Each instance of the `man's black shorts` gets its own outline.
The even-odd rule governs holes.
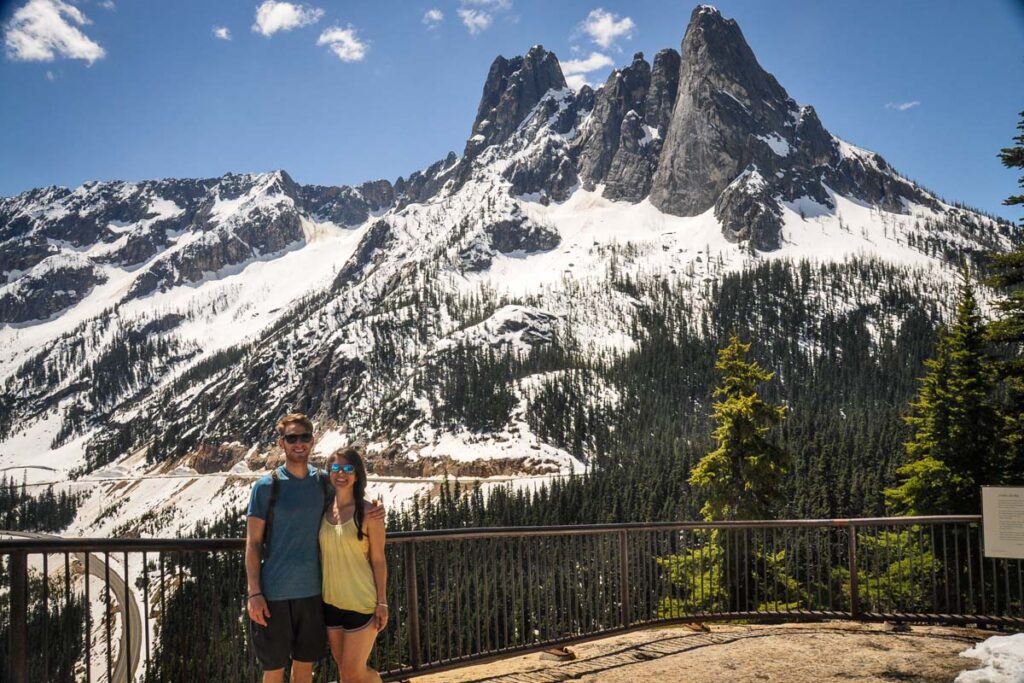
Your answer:
[[[289,658],[302,662],[315,662],[324,657],[326,650],[326,634],[321,595],[304,598],[267,602],[271,615],[265,628],[250,620],[250,624],[254,653],[264,670],[271,671],[286,668]]]

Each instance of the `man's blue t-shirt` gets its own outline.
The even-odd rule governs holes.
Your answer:
[[[309,474],[303,479],[292,477],[282,465],[277,469],[279,489],[273,515],[268,557],[263,563],[261,573],[261,590],[267,600],[290,600],[320,595],[322,590],[318,535],[324,501],[323,488],[319,479],[326,475],[309,465]],[[253,487],[247,515],[267,520],[272,484],[271,474],[258,479]]]

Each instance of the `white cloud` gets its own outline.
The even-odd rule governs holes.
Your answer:
[[[590,72],[613,65],[613,60],[609,57],[600,53],[592,52],[588,58],[580,60],[567,60],[561,64],[562,71],[566,76]]]
[[[921,104],[920,101],[908,101],[910,102],[896,103],[890,102],[885,105],[886,109],[901,111],[905,111],[919,106]]]
[[[475,35],[489,28],[493,22],[493,18],[491,14],[487,12],[473,9],[464,8],[458,10],[458,14],[469,31],[471,35]]]
[[[52,81],[56,80],[56,74],[52,71],[49,70],[45,72],[45,76],[47,80]]]
[[[99,6],[105,9],[113,11],[117,8],[113,0],[104,0],[98,4]]]
[[[422,22],[427,25],[429,29],[435,28],[444,18],[443,12],[437,8],[432,8],[425,13],[422,19]]]
[[[213,32],[214,36],[218,38],[223,40],[230,41],[231,37],[230,30],[226,27],[214,27]]]
[[[267,37],[279,31],[287,31],[314,24],[324,16],[324,10],[306,5],[301,5],[273,0],[266,0],[257,8],[255,22],[251,29]]]
[[[594,85],[587,80],[586,74],[614,65],[612,59],[604,54],[593,52],[586,59],[567,60],[561,63],[562,71],[568,86],[577,92],[583,85]]]
[[[584,75],[566,75],[565,80],[568,87],[577,92],[585,85],[591,85]]]
[[[608,49],[619,38],[631,39],[636,24],[628,17],[620,18],[615,14],[608,12],[601,8],[597,8],[589,13],[587,17],[580,25],[581,30],[590,36],[593,41],[603,48]]]
[[[352,27],[342,28],[336,26],[323,31],[317,42],[318,46],[327,45],[343,62],[355,62],[364,60],[370,44],[359,39],[356,34],[356,30]]]
[[[512,0],[462,0],[463,5],[472,5],[491,8],[492,9],[502,11],[510,9],[512,6]]]
[[[72,24],[87,25],[92,22],[77,8],[60,0],[30,0],[25,5],[16,11],[6,26],[4,40],[8,57],[15,61],[53,61],[57,56],[84,60],[91,64],[106,55],[104,49]]]

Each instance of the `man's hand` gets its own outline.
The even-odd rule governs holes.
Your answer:
[[[385,509],[381,500],[377,499],[372,502],[372,507],[366,514],[366,519],[375,520],[385,520]]]
[[[247,608],[250,619],[259,625],[265,627],[267,626],[267,621],[271,616],[269,608],[265,599],[262,595],[257,595],[247,599]]]

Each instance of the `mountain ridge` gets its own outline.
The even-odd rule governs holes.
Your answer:
[[[640,316],[666,289],[691,307],[678,329],[700,335],[723,277],[779,262],[841,264],[834,277],[857,272],[859,259],[876,260],[905,273],[927,305],[947,299],[957,261],[1021,243],[1014,226],[948,204],[896,173],[881,157],[828,134],[811,107],[797,105],[758,63],[735,23],[703,5],[695,10],[680,49],[660,50],[650,65],[639,52],[597,89],[569,90],[555,55],[537,44],[522,56],[492,62],[463,157],[451,155],[408,177],[339,187],[297,184],[283,171],[207,179],[90,183],[74,190],[42,188],[0,201],[0,336],[6,348],[0,358],[0,465],[28,463],[27,445],[57,456],[62,471],[84,473],[114,464],[142,474],[182,466],[198,472],[259,469],[274,461],[271,426],[280,413],[297,408],[317,417],[327,444],[358,440],[371,444],[371,464],[421,474],[445,466],[486,471],[504,460],[524,472],[543,473],[583,466],[586,454],[539,435],[536,415],[547,387],[572,375],[564,360],[574,353],[589,358],[626,357],[651,337]],[[856,290],[847,301],[834,296],[835,284],[818,280],[805,294],[822,317],[874,311],[879,346],[900,325],[880,293]],[[604,379],[582,393],[595,411],[613,411],[626,399]],[[803,341],[812,352],[826,353],[811,334]],[[467,369],[464,378],[448,376],[451,367]],[[688,158],[715,160],[694,167]]]

